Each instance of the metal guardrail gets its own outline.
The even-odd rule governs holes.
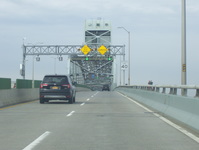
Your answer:
[[[139,89],[151,91],[158,92],[166,94],[166,89],[170,89],[169,90],[168,94],[177,95],[179,89],[180,91],[181,89],[181,94],[178,94],[182,96],[187,96],[187,91],[190,90],[195,90],[195,97],[199,98],[199,85],[132,85],[130,86],[119,86],[121,87],[130,88]]]

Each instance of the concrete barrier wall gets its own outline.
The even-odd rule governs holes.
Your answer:
[[[116,88],[116,91],[118,91],[132,98],[137,101],[150,107],[154,109],[157,113],[161,113],[178,121],[183,123],[194,130],[198,131],[199,133],[199,100],[198,98],[194,98],[181,96],[166,94],[159,93],[151,91],[137,89],[127,88]]]
[[[4,90],[0,90],[0,107],[2,107],[14,104],[23,102],[30,101],[34,100],[39,99],[39,89],[37,88],[33,89],[14,89]]]
[[[35,89],[30,88],[32,89],[12,89],[0,90],[0,107],[4,107],[6,106],[15,104],[25,102],[39,99],[39,88],[33,88]],[[77,87],[76,90],[78,92],[86,91],[90,91],[90,89],[82,87]]]

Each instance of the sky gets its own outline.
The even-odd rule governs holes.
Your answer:
[[[126,31],[117,28],[120,26],[125,27],[131,34],[130,48],[131,52],[130,58],[131,80],[131,84],[147,84],[148,80],[152,80],[154,84],[163,85],[177,85],[181,84],[181,10],[182,0],[125,0],[121,1],[109,0],[0,0],[0,50],[1,54],[0,65],[1,71],[0,78],[22,79],[19,72],[19,67],[22,62],[22,44],[51,44],[80,45],[84,43],[84,26],[85,20],[100,18],[111,21],[112,25],[112,45],[125,45],[128,52],[128,35]],[[192,85],[199,85],[199,72],[198,68],[199,60],[199,0],[186,0],[187,46],[187,84]],[[34,79],[41,80],[45,74],[50,74],[54,73],[54,65],[55,59],[51,56],[42,56],[40,62],[34,61]],[[33,61],[33,56],[27,56],[26,61],[26,79],[32,79]],[[56,73],[63,74],[67,71],[66,61],[61,61],[56,61]],[[126,54],[126,59],[129,57]],[[64,60],[68,58],[65,56]],[[126,77],[126,82],[128,82]]]

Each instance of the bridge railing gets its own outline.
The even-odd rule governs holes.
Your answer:
[[[199,98],[199,85],[133,85],[129,86],[119,86],[122,87],[131,88],[145,90],[157,92],[166,94],[167,92],[167,94],[178,95],[178,91],[182,91],[181,92],[179,95],[183,96],[187,96],[187,94],[188,90],[192,90],[192,91],[194,90],[195,91],[194,96],[195,97]]]

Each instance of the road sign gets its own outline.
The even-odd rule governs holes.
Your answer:
[[[84,55],[86,55],[92,50],[86,45],[84,45],[80,50],[82,51]]]
[[[183,64],[182,67],[182,72],[186,72],[186,64]]]
[[[102,55],[103,55],[109,50],[103,45],[98,48],[98,52]]]
[[[124,70],[128,69],[128,62],[127,61],[123,61],[122,63],[121,61],[121,69]]]

